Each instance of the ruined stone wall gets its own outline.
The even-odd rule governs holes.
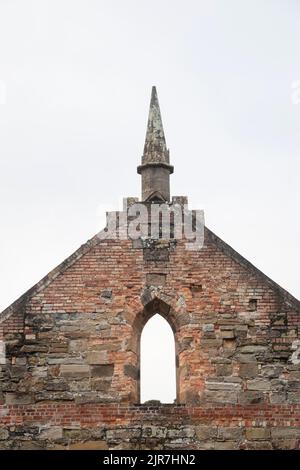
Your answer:
[[[133,450],[146,449],[180,450],[184,449],[199,450],[215,449],[220,450],[246,450],[299,449],[300,435],[300,405],[279,405],[225,406],[188,407],[183,405],[144,406],[106,405],[89,404],[85,405],[49,403],[51,404],[0,406],[0,411],[2,426],[0,430],[0,449],[53,449],[57,450],[80,449],[129,449]]]
[[[250,438],[256,419],[261,419],[256,427],[266,429],[257,440],[273,447],[285,436],[277,436],[272,426],[280,428],[291,426],[289,445],[298,446],[297,415],[300,406],[299,325],[300,314],[292,300],[279,288],[271,282],[207,230],[204,247],[199,251],[186,251],[184,240],[176,241],[159,240],[150,244],[140,240],[103,240],[82,251],[73,264],[61,267],[34,292],[19,304],[13,313],[1,323],[3,339],[6,345],[6,363],[1,365],[0,425],[6,426],[8,409],[13,431],[4,427],[2,435],[6,440],[7,432],[12,433],[10,441],[18,440],[18,425],[22,426],[22,416],[38,416],[44,427],[56,427],[61,415],[58,411],[53,419],[53,409],[70,411],[69,424],[76,423],[81,412],[105,414],[105,408],[112,414],[111,428],[133,425],[140,410],[129,406],[139,401],[139,340],[144,325],[153,314],[160,313],[170,324],[174,332],[177,358],[177,402],[187,407],[173,407],[175,417],[180,416],[191,428],[190,445],[198,445],[199,427],[209,425],[212,430],[200,445],[208,447],[215,441],[217,447],[222,445],[223,427],[236,427],[237,438],[234,445],[249,447],[254,439]],[[40,426],[33,421],[27,435],[40,443]],[[126,418],[125,422],[110,410],[118,403],[122,404]],[[58,441],[68,434],[68,427],[60,426]],[[164,432],[173,426],[173,415],[170,411]],[[173,446],[168,437],[163,446]],[[113,445],[106,435],[104,440]],[[149,409],[145,415],[152,417]],[[84,440],[81,431],[78,438]]]

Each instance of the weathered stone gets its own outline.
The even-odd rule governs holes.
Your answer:
[[[89,392],[92,388],[94,391],[92,384],[93,379],[87,378],[79,380],[70,380],[68,381],[69,391],[72,392]]]
[[[108,449],[107,443],[104,441],[99,440],[97,441],[88,441],[71,444],[68,445],[68,450],[104,450]]]
[[[230,390],[228,391],[240,390],[241,386],[239,383],[231,382],[206,382],[206,389],[209,390],[225,390],[223,391]]]
[[[240,364],[239,375],[244,378],[252,378],[257,376],[258,372],[258,367],[257,363],[243,363],[245,364]]]
[[[138,379],[139,373],[136,367],[131,364],[125,364],[124,369],[124,374],[136,380]]]
[[[87,365],[66,365],[62,364],[60,367],[60,375],[66,378],[80,379],[86,377],[90,376],[90,367]]]
[[[214,440],[209,440],[211,441],[201,441],[197,443],[197,450],[216,450],[216,447],[218,444],[219,443]]]
[[[179,428],[175,429],[175,428],[167,430],[167,437],[172,439],[175,438],[193,438],[195,434],[195,429],[191,426],[180,426]]]
[[[35,441],[29,441],[25,442],[19,442],[17,448],[19,450],[41,450],[45,449],[45,444],[43,441],[39,442]]]
[[[94,377],[110,377],[113,375],[114,371],[114,365],[110,364],[106,364],[108,365],[104,365],[92,366],[91,369],[91,376]]]
[[[99,365],[103,364],[107,364],[108,360],[106,351],[90,351],[89,353],[88,351],[87,359],[88,363],[94,365],[98,364]]]
[[[207,333],[212,332],[214,332],[214,324],[204,324],[202,327],[203,332]]]
[[[239,352],[245,354],[254,353],[254,354],[258,353],[262,353],[266,352],[268,348],[267,346],[259,345],[247,345],[239,348]]]
[[[235,338],[235,331],[233,330],[222,330],[220,333],[221,338],[226,339],[231,339]]]
[[[228,376],[232,374],[232,369],[233,369],[231,364],[217,364],[216,367],[216,375],[221,376]]]
[[[234,339],[228,338],[224,338],[223,341],[223,345],[224,351],[228,351],[230,352],[235,350],[237,345],[236,340]]]
[[[277,426],[271,428],[271,434],[272,438],[277,439],[299,439],[300,437],[300,428],[298,427],[290,427],[292,426],[286,427],[281,427]]]
[[[48,352],[49,348],[49,346],[41,344],[27,344],[23,346],[22,345],[21,351],[24,353],[44,353]]]
[[[91,379],[91,389],[97,391],[108,392],[110,388],[111,384],[111,381],[106,379],[97,378],[95,379]],[[87,386],[87,390],[89,386],[89,384],[88,383]]]
[[[165,426],[161,426],[145,425],[142,429],[142,438],[152,438],[165,439],[168,431],[166,427]]]
[[[23,366],[12,366],[10,370],[11,377],[14,378],[20,378],[24,376],[26,372],[26,367],[25,365]]]
[[[63,437],[63,431],[61,427],[57,426],[51,426],[50,428],[42,429],[41,429],[40,433],[37,437],[38,439],[43,440],[52,440],[54,441]]]
[[[271,405],[272,404],[282,404],[286,402],[287,396],[286,392],[282,392],[280,393],[276,392],[272,392],[269,397]]]
[[[54,401],[74,401],[74,394],[68,391],[41,391],[43,392],[39,392],[35,393],[34,398],[35,402]]]
[[[17,393],[6,393],[5,396],[5,401],[7,405],[19,405],[19,404],[23,405],[32,403],[32,396],[31,394]]]
[[[91,391],[93,392],[87,392],[79,394],[75,396],[75,403],[78,404],[99,403],[117,403],[118,401],[116,395],[111,393],[109,394],[96,391]]]
[[[55,379],[45,383],[45,389],[48,391],[65,391],[69,390],[69,386],[67,382],[65,380],[59,379]]]
[[[70,353],[77,352],[85,352],[87,349],[88,343],[86,339],[78,339],[74,340],[70,340],[69,343],[69,351]]]
[[[50,344],[49,349],[49,353],[67,353],[68,351],[68,342],[66,341],[61,341],[59,342],[54,342]]]
[[[249,450],[273,450],[273,448],[271,442],[267,441],[259,440],[257,441],[248,441],[247,444],[246,448]]]
[[[299,391],[300,391],[300,380],[291,380],[286,383],[287,390],[288,392]]]
[[[198,425],[200,426],[196,426],[195,430],[197,439],[200,441],[204,440],[208,440],[215,439],[217,436],[218,432],[218,428],[214,426],[204,425]]]
[[[47,363],[50,365],[55,365],[62,364],[66,365],[79,364],[84,364],[85,360],[81,357],[78,357],[68,356],[64,354],[62,355],[48,355],[47,359]]]
[[[271,390],[271,382],[268,380],[260,379],[257,379],[253,380],[248,380],[247,383],[247,389],[250,390],[267,391]]]
[[[236,450],[238,447],[238,442],[234,440],[227,440],[229,441],[220,442],[216,442],[215,445],[215,449],[218,450]]]
[[[275,450],[292,450],[299,449],[299,440],[297,439],[273,439],[272,442],[273,446]]]
[[[27,364],[27,358],[25,357],[16,357],[15,360],[15,364],[19,366],[23,366]]]
[[[107,299],[111,299],[112,297],[112,289],[106,289],[102,291],[100,295],[102,296],[100,297]]]
[[[155,273],[149,273],[147,274],[146,275],[146,284],[151,286],[164,286],[166,281],[166,276],[165,274]]]
[[[149,248],[144,248],[143,251],[144,260],[147,261],[169,261],[169,249],[167,248],[153,248],[155,249]]]
[[[204,396],[206,402],[213,403],[222,403],[233,404],[237,403],[237,399],[238,395],[236,391],[215,391],[209,390],[211,391],[205,391]]]
[[[238,400],[240,404],[245,405],[256,404],[260,403],[264,401],[264,397],[263,392],[255,391],[243,391],[239,393]]]
[[[283,370],[283,368],[282,366],[274,365],[263,365],[261,369],[261,375],[270,379],[277,378],[279,377]]]
[[[4,437],[0,445],[4,449],[41,448],[104,448],[104,440],[110,449],[157,450],[237,449],[299,448],[300,360],[299,320],[300,303],[259,271],[197,220],[199,214],[190,210],[184,197],[170,198],[169,177],[172,171],[163,131],[156,94],[154,90],[142,163],[143,196],[139,210],[149,216],[138,227],[143,229],[137,242],[129,236],[127,221],[137,221],[132,211],[139,199],[128,199],[123,211],[107,213],[107,229],[92,238],[0,315],[0,432]],[[154,314],[160,314],[169,324],[174,334],[176,356],[173,376],[176,380],[176,402],[169,404],[151,401],[139,406],[141,344],[142,330]],[[201,229],[200,246],[188,246],[187,233],[183,230],[184,237],[174,237],[178,202],[182,222],[188,222],[195,235]],[[151,231],[154,211],[163,209],[158,203],[164,203],[167,215],[171,215],[170,226],[172,234],[163,233],[160,216],[158,240]],[[111,237],[110,228],[115,220],[118,233]],[[153,351],[159,342],[154,337]],[[277,434],[271,435],[270,430],[278,429]],[[187,229],[184,223],[178,229]]]
[[[242,439],[244,430],[240,427],[219,427],[218,430],[218,439],[227,440],[233,440],[238,441]]]
[[[0,428],[0,441],[1,441],[5,440],[9,438],[9,434],[8,430],[4,429],[5,428]]]
[[[201,344],[205,349],[208,348],[219,348],[222,344],[222,340],[220,339],[203,339],[201,340]]]
[[[96,351],[108,351],[106,352],[113,351],[118,351],[122,349],[122,342],[120,341],[116,342],[112,342],[108,341],[104,344],[93,344],[93,350]]]
[[[252,364],[257,361],[255,354],[235,354],[235,360],[239,363],[241,364],[252,363]]]
[[[270,430],[269,428],[261,427],[253,427],[251,428],[247,428],[246,431],[246,439],[251,440],[265,440],[269,438],[270,436]]]
[[[293,403],[298,404],[300,403],[300,392],[288,392],[287,395],[287,399],[289,403]]]

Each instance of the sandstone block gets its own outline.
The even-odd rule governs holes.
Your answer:
[[[88,351],[87,359],[88,363],[92,365],[96,365],[99,364],[99,365],[103,364],[107,364],[108,361],[107,356],[107,352],[105,351],[90,351],[89,353]]]
[[[247,428],[246,431],[246,439],[249,440],[265,440],[269,438],[270,436],[270,430],[269,428],[261,427],[253,427],[251,428]]]
[[[258,367],[257,363],[253,362],[254,363],[249,362],[249,363],[240,364],[239,375],[244,378],[252,378],[257,376],[258,372]]]
[[[228,391],[240,390],[241,386],[239,383],[231,382],[208,382],[207,380],[206,385],[206,389],[209,390],[220,390],[225,391],[230,390]]]
[[[90,376],[90,367],[87,365],[73,364],[75,365],[66,365],[62,364],[60,367],[60,375],[66,378],[80,379],[86,377]]]
[[[5,428],[0,428],[0,439],[1,441],[5,440],[9,438],[9,434],[8,430],[4,429]]]
[[[287,396],[285,392],[277,393],[279,392],[273,392],[271,393],[270,394],[270,403],[273,404],[282,404],[286,402],[287,398]]]
[[[68,450],[104,450],[108,449],[108,445],[105,441],[97,440],[99,441],[93,440],[95,441],[90,441],[80,442],[68,445]]]
[[[244,345],[246,346],[241,346],[239,349],[240,353],[247,354],[257,353],[261,353],[266,352],[268,348],[267,346],[259,345]]]
[[[218,439],[229,440],[233,440],[237,441],[242,439],[243,437],[243,429],[240,427],[220,427],[218,430]]]
[[[41,440],[54,440],[61,439],[63,436],[63,431],[61,427],[56,426],[52,426],[47,429],[42,429],[37,437],[37,438]]]
[[[216,367],[216,375],[221,376],[230,376],[232,373],[232,365],[230,364],[217,364]]]
[[[271,430],[271,434],[272,438],[277,439],[299,439],[300,437],[300,428],[298,427],[273,427]]]
[[[271,390],[271,382],[268,380],[260,379],[257,379],[253,380],[248,380],[247,383],[247,389],[250,390],[267,391]]]
[[[211,440],[216,438],[217,436],[217,431],[218,433],[217,427],[206,425],[200,425],[195,428],[196,434],[197,439],[201,441],[204,440]]]
[[[31,404],[32,402],[32,397],[30,394],[16,393],[6,393],[5,396],[5,401],[7,405]]]
[[[150,273],[146,274],[146,284],[149,286],[164,286],[166,281],[166,274],[153,273]]]
[[[91,376],[94,377],[110,377],[113,375],[114,371],[114,365],[112,364],[107,364],[105,365],[91,366]]]
[[[276,439],[271,441],[274,447],[274,449],[283,450],[292,450],[299,449],[299,440],[297,439]]]
[[[69,341],[69,352],[73,353],[74,352],[85,352],[87,349],[88,342],[84,339],[75,339]]]
[[[111,384],[111,381],[106,379],[97,378],[91,380],[91,389],[95,391],[99,391],[108,392],[110,388]]]
[[[46,390],[49,391],[65,391],[69,389],[69,386],[67,382],[63,379],[56,379],[46,382],[45,387]]]
[[[243,405],[256,404],[260,403],[264,401],[264,397],[263,392],[257,391],[243,391],[239,393],[238,399],[239,403]]]
[[[214,332],[214,324],[204,324],[202,327],[203,332],[207,333]]]
[[[249,450],[273,450],[273,448],[271,442],[267,441],[260,440],[256,441],[252,441],[248,440],[246,448]]]
[[[136,380],[138,379],[139,375],[139,373],[136,367],[131,364],[125,364],[124,369],[124,374]]]
[[[222,403],[233,404],[237,403],[237,399],[238,395],[236,391],[215,391],[209,390],[211,391],[205,391],[204,396],[205,401],[211,403]]]
[[[287,395],[288,402],[296,404],[299,404],[300,402],[300,392],[288,392]]]
[[[235,338],[235,334],[234,330],[222,330],[220,333],[221,338],[226,339],[233,339]]]

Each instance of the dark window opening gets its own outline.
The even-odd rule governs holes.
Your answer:
[[[257,311],[257,299],[250,299],[249,302],[249,310],[252,311]]]

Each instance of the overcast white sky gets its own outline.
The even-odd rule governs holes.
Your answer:
[[[296,0],[171,0],[109,0],[0,0],[0,256],[1,264],[0,310],[7,306],[83,243],[103,227],[105,209],[118,208],[121,197],[140,195],[140,177],[135,173],[143,148],[151,86],[157,86],[171,161],[176,168],[170,184],[172,195],[188,194],[191,208],[204,209],[207,225],[228,243],[296,297],[300,297],[299,270],[300,266],[299,243],[300,104],[292,104],[292,83],[300,79],[300,2]]]

